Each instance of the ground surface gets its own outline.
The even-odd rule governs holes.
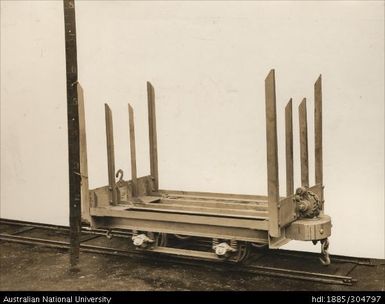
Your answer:
[[[72,273],[68,271],[68,253],[64,250],[12,243],[0,242],[1,253],[0,264],[0,290],[119,290],[126,291],[131,290],[164,291],[197,290],[201,291],[224,290],[244,291],[249,290],[337,290],[384,290],[384,280],[385,266],[380,264],[375,266],[357,266],[350,275],[359,281],[353,286],[330,285],[312,282],[246,274],[228,273],[197,266],[175,265],[171,263],[156,262],[147,259],[137,258],[117,257],[108,255],[81,253],[80,273]]]

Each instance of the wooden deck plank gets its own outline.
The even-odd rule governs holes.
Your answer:
[[[263,204],[251,202],[233,201],[224,201],[206,200],[208,199],[202,200],[185,199],[177,198],[179,199],[162,198],[161,201],[162,204],[183,205],[195,206],[199,206],[213,208],[235,209],[248,210],[267,210],[267,204]]]
[[[234,194],[228,193],[224,193],[202,192],[193,191],[171,190],[167,190],[161,189],[163,190],[159,190],[159,193],[163,195],[163,194],[167,195],[184,197],[189,198],[208,198],[222,200],[235,200],[250,201],[254,201],[267,202],[268,201],[267,196],[261,195]]]
[[[214,208],[198,206],[179,205],[160,203],[152,204],[154,203],[136,203],[129,209],[134,210],[146,210],[159,211],[170,212],[191,214],[206,215],[210,215],[231,217],[252,218],[268,219],[268,214],[267,210],[262,211],[252,210],[230,209]]]

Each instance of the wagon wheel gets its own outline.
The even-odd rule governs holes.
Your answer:
[[[230,261],[238,263],[243,262],[248,256],[250,252],[250,248],[248,245],[248,243],[239,242],[237,245],[237,251],[231,256]]]
[[[192,237],[190,236],[182,235],[178,234],[174,234],[175,237],[181,240],[191,239],[190,238]]]
[[[167,242],[168,236],[166,233],[156,233],[155,238],[155,246],[158,247],[163,247],[167,246]]]

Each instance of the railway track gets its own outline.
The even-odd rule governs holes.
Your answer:
[[[352,285],[357,281],[349,275],[357,265],[362,265],[373,266],[371,259],[365,259],[335,256],[331,257],[333,262],[331,266],[327,267],[318,265],[317,255],[312,253],[297,252],[282,250],[266,250],[259,253],[246,262],[241,264],[228,263],[224,262],[218,263],[177,256],[170,257],[165,255],[137,250],[134,248],[122,248],[112,247],[108,244],[104,246],[92,244],[92,241],[102,240],[113,237],[121,240],[125,245],[129,242],[126,240],[131,238],[132,234],[126,231],[115,230],[111,231],[100,229],[95,230],[83,228],[80,248],[82,252],[128,257],[140,256],[142,258],[160,261],[168,263],[188,265],[196,267],[203,267],[219,271],[234,272],[239,272],[293,279],[304,280],[329,284]],[[0,228],[1,226],[0,240],[4,242],[13,242],[23,244],[49,247],[67,250],[71,247],[68,239],[63,239],[57,240],[51,235],[66,237],[69,233],[69,228],[65,226],[52,225],[19,221],[0,219]],[[287,266],[286,264],[293,265],[295,260],[301,260],[302,265],[296,269]],[[302,269],[308,264],[313,265],[312,269]],[[283,265],[276,262],[289,261]],[[37,231],[39,231],[38,237],[32,234]],[[266,263],[267,258],[270,262]]]

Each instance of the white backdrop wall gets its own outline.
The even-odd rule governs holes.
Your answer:
[[[294,126],[298,130],[297,107],[303,96],[308,98],[309,143],[311,180],[314,184],[313,129],[313,85],[320,72],[323,78],[324,116],[324,172],[326,212],[333,217],[332,253],[338,254],[384,258],[384,2],[358,2],[338,1],[314,2],[239,2],[77,1],[76,5],[77,15],[79,79],[85,91],[90,187],[107,184],[107,174],[103,102],[108,102],[113,110],[117,168],[122,168],[128,177],[130,171],[129,156],[127,103],[134,105],[139,175],[149,174],[146,80],[151,81],[156,89],[160,185],[162,189],[172,189],[255,194],[266,194],[266,165],[264,91],[264,79],[271,68],[276,68],[281,191],[285,193],[284,140],[284,106],[291,96],[294,101]],[[65,75],[63,8],[61,1],[1,1],[1,217],[61,224],[68,224],[68,192]],[[293,242],[285,247],[291,249],[320,250],[307,243]],[[295,146],[296,171],[295,182],[299,186],[299,149]],[[297,131],[294,139],[298,143]]]

